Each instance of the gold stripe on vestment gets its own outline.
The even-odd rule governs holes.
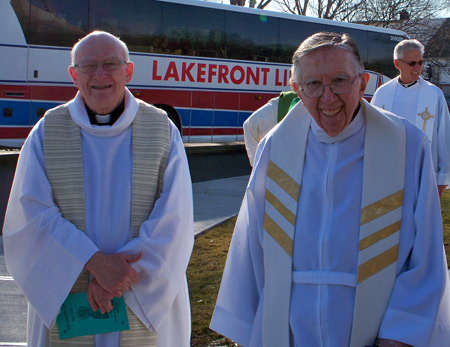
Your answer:
[[[279,244],[290,257],[292,257],[293,251],[293,241],[287,233],[266,213],[264,220],[264,228],[266,232]]]
[[[271,161],[269,161],[267,172],[267,176],[273,180],[278,185],[288,194],[296,201],[298,201],[300,190],[300,185],[293,179],[284,171],[274,163]]]
[[[392,211],[402,206],[403,200],[403,194],[404,190],[403,189],[399,191],[384,198],[365,207],[361,211],[361,226]]]
[[[398,257],[399,245],[397,244],[388,250],[382,253],[363,264],[358,267],[357,284],[362,282],[376,274],[384,269],[390,265],[395,263]]]
[[[293,225],[295,225],[295,222],[296,218],[295,214],[290,211],[277,197],[268,190],[266,189],[265,199],[288,221]]]
[[[360,251],[365,249],[378,242],[388,237],[396,232],[400,230],[401,224],[401,220],[398,221],[376,232],[361,240],[359,245],[359,249]]]

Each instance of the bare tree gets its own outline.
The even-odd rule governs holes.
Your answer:
[[[254,8],[263,9],[273,1],[271,0],[260,0],[258,4],[257,5],[257,0],[248,0],[249,6],[249,7]]]
[[[348,20],[352,15],[361,5],[364,0],[273,0],[278,4],[282,11],[289,13],[303,15],[308,15],[321,18],[340,20]]]
[[[405,27],[413,26],[417,21],[435,17],[438,12],[449,7],[450,0],[273,0],[283,12],[301,15],[309,15],[315,17],[353,22],[368,22],[374,25],[388,27],[392,21],[399,20],[401,14],[409,18],[402,22]]]
[[[431,20],[428,26],[430,30],[423,37],[420,41],[425,44],[425,55],[424,55],[426,62],[431,64],[435,73],[433,76],[433,83],[440,84],[440,74],[442,70],[445,74],[450,75],[450,66],[449,62],[450,52],[450,18],[445,19],[439,19]]]
[[[400,30],[412,32],[432,18],[436,17],[436,14],[448,6],[448,0],[363,0],[357,12],[355,12],[348,19],[354,21],[367,23],[378,26],[385,27],[393,27]]]

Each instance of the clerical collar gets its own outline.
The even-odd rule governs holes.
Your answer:
[[[399,83],[405,88],[408,88],[416,84],[418,82],[416,81],[415,81],[411,83],[408,84],[404,83],[402,83],[399,79]]]
[[[85,104],[86,110],[88,114],[91,125],[96,125],[100,126],[107,125],[113,125],[122,114],[125,108],[125,97],[120,104],[109,114],[105,115],[99,115],[97,114],[93,111]]]

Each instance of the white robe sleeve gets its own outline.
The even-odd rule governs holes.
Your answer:
[[[406,187],[404,199],[413,199],[414,203],[406,203],[411,209],[403,212],[403,221],[400,239],[401,245],[399,257],[403,262],[399,264],[398,274],[388,308],[379,331],[379,338],[395,340],[415,346],[446,346],[450,340],[450,306],[445,307],[442,303],[448,303],[449,294],[448,289],[448,275],[442,237],[442,226],[439,201],[435,187],[434,173],[428,141],[425,137],[422,145],[415,154],[415,169],[410,168],[414,173],[415,188]],[[434,344],[430,345],[430,339],[434,340]]]
[[[436,109],[437,111],[437,121],[436,133],[432,136],[436,137],[437,141],[432,141],[432,150],[433,156],[438,163],[434,163],[435,166],[437,185],[450,185],[450,120],[449,111],[443,93],[438,90],[438,104]]]
[[[251,166],[254,165],[256,149],[259,143],[268,132],[277,124],[278,112],[278,107],[279,97],[272,99],[266,104],[257,110],[245,121],[243,125],[245,146],[246,146],[247,153]]]
[[[141,226],[139,236],[121,248],[117,252],[137,253],[142,252],[144,257],[138,262],[131,265],[139,272],[140,281],[132,286],[131,290],[124,293],[125,299],[130,308],[141,320],[146,325],[150,324],[155,331],[159,331],[160,326],[171,312],[177,296],[187,297],[186,276],[186,271],[191,254],[194,240],[192,188],[188,164],[183,144],[177,128],[171,126],[171,147],[161,195],[158,199],[147,221]],[[181,300],[184,307],[183,312],[177,312],[181,319],[189,321],[189,302]]]
[[[261,346],[262,311],[264,275],[262,240],[264,207],[265,179],[270,151],[263,150],[266,144],[264,139],[258,149],[254,168],[249,183],[238,217],[234,231],[214,312],[211,323],[210,328],[244,346]]]
[[[6,262],[8,270],[30,303],[42,319],[47,327],[51,326],[61,306],[84,267],[85,263],[99,250],[85,234],[64,218],[53,200],[52,190],[46,176],[42,144],[43,122],[40,122],[33,130],[23,147],[20,154],[4,222],[3,235]]]

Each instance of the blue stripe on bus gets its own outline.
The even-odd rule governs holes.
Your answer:
[[[0,109],[2,113],[0,115],[0,125],[16,125],[20,126],[27,125],[34,125],[40,118],[36,115],[39,108],[46,110],[50,109],[62,103],[59,102],[34,102],[24,101],[8,100],[2,99],[0,102]],[[9,109],[7,108],[12,109],[12,117],[6,116],[5,118],[5,109]]]
[[[186,128],[190,126],[197,127],[199,126],[204,127],[242,127],[243,122],[251,115],[252,111],[232,111],[204,109],[175,108],[181,117],[182,126]],[[38,108],[47,110],[57,106],[61,102],[41,102],[37,101],[31,103],[27,101],[0,99],[0,109],[2,112],[0,115],[0,125],[16,125],[20,126],[29,125],[34,125],[40,118],[36,116]],[[12,117],[7,117],[3,116],[3,109],[12,109]]]

